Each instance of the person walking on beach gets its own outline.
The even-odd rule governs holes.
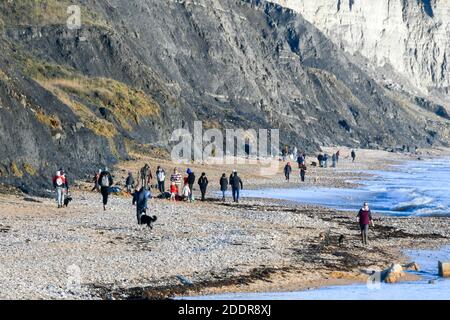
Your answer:
[[[110,188],[113,184],[113,180],[111,175],[109,172],[107,167],[105,167],[105,168],[100,175],[99,179],[100,189],[101,195],[102,193],[103,207],[104,211],[106,211],[106,206],[108,202],[109,192],[110,194]]]
[[[238,175],[236,170],[233,170],[233,173],[231,177],[229,182],[232,188],[233,200],[236,203],[240,202],[239,201],[240,190],[244,189],[243,188],[243,184],[241,179]]]
[[[337,164],[337,157],[335,153],[332,155],[332,167],[335,168]]]
[[[369,224],[372,224],[372,228],[374,225],[374,221],[373,223],[371,212],[370,210],[367,202],[365,202],[362,207],[359,211],[357,217],[357,221],[359,224],[361,232],[362,243],[367,246],[368,240],[368,232]]]
[[[157,167],[156,176],[158,185],[158,189],[160,193],[164,193],[165,191],[165,184],[166,174],[164,169],[159,166]]]
[[[125,182],[126,192],[130,194],[131,194],[131,192],[134,187],[135,183],[134,178],[131,172],[129,172]]]
[[[136,191],[133,195],[132,205],[136,205],[137,221],[138,225],[142,224],[141,222],[141,218],[144,213],[145,215],[148,208],[148,201],[151,197],[151,192],[147,189],[145,187],[141,187],[140,191]]]
[[[225,173],[223,173],[221,178],[220,179],[220,189],[222,193],[222,201],[225,202],[225,194],[228,188],[228,180]]]
[[[339,149],[336,153],[336,164],[338,164],[340,155],[340,151]]]
[[[62,168],[56,172],[56,174],[52,180],[56,193],[56,199],[58,206],[58,208],[62,208],[64,204],[64,198],[66,193],[67,195],[69,187],[67,178]]]
[[[305,164],[302,164],[300,168],[300,176],[301,182],[305,182],[305,178],[306,172],[307,169]]]
[[[323,167],[326,168],[328,167],[328,163],[327,163],[329,156],[326,152],[323,156]]]
[[[209,182],[205,172],[203,172],[198,180],[198,184],[200,188],[201,194],[201,201],[205,201],[205,197],[207,188]]]
[[[173,169],[173,173],[171,176],[170,181],[174,183],[177,188],[177,195],[180,195],[181,190],[182,178],[181,174],[178,172],[177,168],[175,168]]]
[[[100,175],[102,171],[103,170],[99,169],[98,172],[95,173],[92,180],[94,183],[94,185],[92,189],[91,190],[91,191],[95,191],[99,192],[100,191],[99,180]]]
[[[352,150],[351,153],[352,162],[355,162],[356,157],[356,153],[355,150]]]
[[[300,154],[297,158],[298,167],[300,168],[300,166],[304,164],[305,160],[304,155]]]
[[[289,180],[292,169],[290,162],[289,162],[285,165],[284,170],[284,174],[287,181],[289,182]]]

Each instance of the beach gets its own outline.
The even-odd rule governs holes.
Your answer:
[[[448,151],[426,151],[416,154],[406,154],[369,150],[358,150],[356,163],[351,162],[348,149],[342,148],[338,168],[315,168],[308,165],[307,180],[303,185],[299,183],[295,160],[292,180],[287,186],[280,165],[278,174],[265,176],[257,165],[189,165],[199,178],[201,172],[206,172],[210,180],[208,201],[189,203],[152,199],[150,203],[150,213],[159,216],[152,231],[136,224],[135,208],[131,206],[131,196],[112,196],[106,213],[102,210],[101,195],[90,191],[93,185],[85,181],[77,181],[71,189],[74,200],[68,208],[57,209],[54,199],[33,197],[17,194],[0,194],[0,299],[156,299],[220,293],[288,291],[367,281],[369,270],[387,268],[393,263],[408,263],[403,249],[438,248],[450,243],[449,217],[430,216],[418,217],[401,217],[375,215],[376,226],[370,230],[370,243],[366,248],[361,245],[355,212],[339,211],[335,209],[283,200],[255,198],[243,198],[239,204],[232,203],[230,198],[223,204],[217,195],[219,178],[222,172],[229,174],[232,169],[237,169],[246,189],[329,187],[350,188],[358,184],[358,180],[368,178],[367,170],[389,170],[390,166],[405,161],[439,155]],[[120,163],[113,169],[114,179],[123,183],[128,171],[135,173],[145,163],[149,163],[154,171],[157,165],[163,165],[168,176],[174,165],[168,161],[136,155],[133,160]],[[342,234],[345,239],[341,245],[338,240]],[[307,163],[317,160],[312,157],[307,157]],[[198,186],[194,191],[198,199]],[[176,165],[183,169],[187,165]]]

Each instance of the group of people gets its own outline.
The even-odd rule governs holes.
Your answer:
[[[196,200],[193,193],[195,182],[198,184],[201,196],[201,201],[205,201],[209,180],[205,172],[203,172],[197,181],[194,171],[188,168],[184,177],[177,168],[174,168],[170,177],[167,177],[165,170],[159,165],[155,173],[156,181],[155,187],[159,192],[161,198],[165,197],[173,201],[179,200],[192,202]],[[228,180],[224,172],[219,181],[220,189],[222,193],[222,200],[225,201],[225,195],[230,185],[234,202],[239,202],[239,192],[243,187],[243,183],[236,170],[233,170]],[[132,190],[136,188],[138,185],[150,191],[153,180],[153,174],[148,163],[139,171],[139,184],[136,184],[132,172],[129,172],[125,182],[125,188],[127,192],[131,194]],[[171,183],[167,191],[166,189],[166,182],[167,178]],[[98,178],[94,178],[96,182]]]
[[[138,173],[139,179],[137,184],[131,172],[129,172],[125,182],[125,191],[133,196],[132,204],[136,206],[137,220],[138,224],[147,224],[150,228],[152,222],[156,221],[156,216],[151,217],[146,214],[148,207],[148,201],[152,196],[151,190],[153,179],[153,175],[149,165],[145,164]],[[194,201],[193,191],[196,178],[195,174],[189,167],[186,171],[186,177],[182,176],[176,167],[170,177],[170,187],[168,193],[165,188],[166,172],[162,167],[158,166],[155,174],[157,182],[155,186],[162,196],[166,195],[172,201],[182,200],[192,202]],[[102,194],[103,210],[106,210],[110,193],[114,183],[113,178],[107,167],[97,171],[93,178],[94,184],[92,191],[97,191]],[[222,193],[222,201],[225,201],[228,187],[231,186],[233,201],[239,203],[240,192],[243,188],[243,183],[236,170],[233,170],[228,179],[224,172],[219,181],[219,186]],[[69,197],[69,182],[64,170],[61,167],[56,173],[52,180],[56,193],[56,197],[58,208],[62,208],[65,203],[65,197]],[[361,239],[363,244],[368,244],[368,228],[370,224],[374,225],[371,212],[367,203],[364,203],[363,207],[359,210],[357,217],[361,232]],[[202,202],[206,200],[206,194],[209,183],[207,175],[204,171],[197,181],[200,190]],[[306,167],[306,154],[298,154],[297,161],[301,181],[305,181]],[[327,153],[318,155],[319,165],[322,167],[327,167],[328,154]],[[288,162],[284,168],[284,173],[287,181],[289,181],[292,170],[291,162]],[[332,155],[332,166],[335,167],[339,160],[339,150]],[[351,153],[352,163],[356,158],[356,153],[353,149]]]
[[[195,200],[193,194],[193,189],[196,178],[195,174],[189,167],[186,172],[187,175],[183,179],[177,168],[174,168],[173,173],[170,178],[171,183],[170,190],[170,201],[183,200],[192,202]],[[231,186],[233,198],[233,202],[239,202],[239,191],[244,187],[241,179],[238,175],[236,170],[233,170],[228,180],[225,173],[223,173],[220,179],[219,184],[222,195],[222,200],[225,201],[225,195],[229,185]],[[203,172],[197,182],[201,193],[201,201],[205,201],[207,189],[209,182],[208,178],[205,172]],[[182,180],[183,182],[183,187],[181,188]],[[164,192],[161,189],[160,192]]]
[[[186,171],[186,175],[183,179],[177,168],[174,168],[173,173],[170,178],[171,185],[170,186],[170,200],[173,201],[182,200],[192,202],[195,200],[193,193],[194,186],[196,179],[195,173],[189,168]],[[204,201],[206,200],[206,193],[209,182],[208,178],[205,172],[203,172],[197,182],[199,186],[201,193],[201,200]],[[161,193],[165,193],[164,186],[164,180],[158,182],[158,186],[163,186],[158,188]],[[183,180],[183,188],[181,186]],[[164,169],[159,168],[160,171]]]
[[[328,161],[330,158],[328,154],[326,153],[321,153],[317,156],[318,164],[321,168],[327,168],[328,166]],[[337,167],[339,161],[340,155],[340,151],[338,150],[337,152],[332,154],[331,159],[332,163],[331,167]]]

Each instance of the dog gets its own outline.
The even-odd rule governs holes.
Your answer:
[[[68,207],[69,203],[74,199],[70,196],[67,196],[64,200],[64,206],[67,207]]]
[[[152,224],[156,221],[157,221],[157,217],[155,215],[151,216],[144,214],[140,216],[140,224],[147,224],[147,225],[150,229],[154,229],[153,228]]]

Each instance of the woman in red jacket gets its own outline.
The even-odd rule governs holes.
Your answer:
[[[370,210],[367,202],[365,202],[362,207],[359,211],[357,217],[357,222],[359,223],[361,232],[362,242],[362,243],[366,245],[368,241],[368,232],[369,224],[373,224],[372,225],[373,228],[374,224]]]

